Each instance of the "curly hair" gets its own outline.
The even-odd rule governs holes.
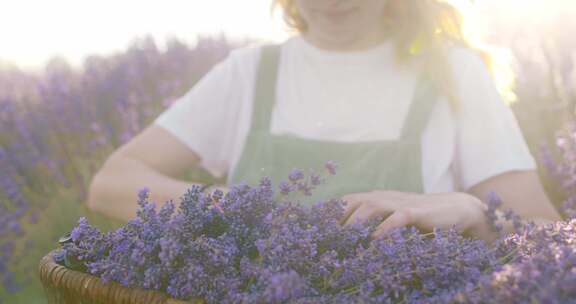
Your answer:
[[[453,107],[457,107],[458,102],[448,61],[448,54],[450,46],[464,46],[477,52],[494,75],[492,55],[486,50],[472,44],[464,33],[463,26],[463,16],[457,8],[443,0],[388,0],[385,17],[391,25],[392,34],[396,42],[396,54],[398,62],[405,62],[414,56],[420,54],[427,56],[424,71],[430,74],[437,87],[448,99]],[[307,32],[307,25],[299,13],[294,0],[274,0],[271,8],[273,12],[278,6],[282,8],[284,21],[289,28],[299,33]]]

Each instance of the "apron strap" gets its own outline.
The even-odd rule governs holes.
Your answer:
[[[253,131],[259,130],[264,131],[268,131],[270,128],[272,110],[276,99],[276,89],[280,52],[280,46],[275,44],[261,46],[261,52],[260,61],[258,69],[254,96],[253,109],[253,114],[251,127]]]

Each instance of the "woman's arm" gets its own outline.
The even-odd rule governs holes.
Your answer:
[[[507,172],[488,179],[470,188],[468,192],[482,200],[486,200],[488,194],[492,191],[496,193],[502,201],[501,209],[510,209],[524,220],[532,220],[537,224],[542,225],[563,219],[548,198],[541,184],[538,176],[535,170],[521,170]],[[500,211],[499,216],[499,221],[503,226],[503,230],[508,233],[514,231],[512,222],[505,220]],[[495,234],[492,232],[488,232],[487,222],[482,221],[477,228],[479,232],[486,234]],[[491,238],[494,236],[486,236],[486,238]]]
[[[138,208],[137,201],[137,191],[145,186],[150,187],[150,199],[156,203],[158,208],[170,199],[174,199],[174,203],[178,206],[180,197],[193,184],[176,178],[186,171],[200,164],[200,159],[198,155],[161,127],[153,124],[115,151],[106,161],[102,167],[94,176],[90,185],[87,203],[90,209],[110,217],[127,221],[135,217]]]

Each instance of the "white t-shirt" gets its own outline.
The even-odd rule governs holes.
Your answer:
[[[271,120],[271,134],[288,133],[310,139],[336,140],[344,142],[397,139],[412,99],[417,73],[410,68],[395,65],[392,42],[386,42],[367,50],[347,52],[329,51],[315,47],[297,34],[282,43],[278,78],[276,103]],[[437,102],[422,136],[422,174],[425,193],[465,191],[483,180],[507,171],[535,169],[536,164],[528,149],[511,109],[502,101],[486,66],[479,56],[469,49],[454,47],[449,56],[460,98],[460,110],[453,113],[446,98],[442,97]],[[220,177],[234,169],[238,161],[250,126],[255,82],[261,46],[249,46],[233,50],[225,59],[217,64],[197,83],[169,108],[158,116],[154,123],[166,129],[202,158],[202,166],[215,176]]]

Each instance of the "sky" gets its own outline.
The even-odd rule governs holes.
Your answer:
[[[221,31],[232,37],[240,37],[246,35],[279,41],[288,35],[282,28],[281,22],[274,23],[269,12],[270,0],[210,0],[206,1],[196,0],[181,1],[169,0],[102,0],[96,1],[74,0],[20,0],[14,1],[0,0],[0,60],[12,62],[24,68],[41,65],[50,56],[61,55],[76,65],[87,54],[104,54],[124,49],[136,35],[151,34],[158,41],[163,41],[166,37],[175,36],[185,41],[194,42],[198,33],[215,33]]]
[[[279,15],[271,16],[270,11],[271,0],[137,0],[102,0],[96,1],[76,0],[0,0],[0,61],[12,63],[23,69],[34,69],[40,67],[52,56],[61,56],[74,65],[80,65],[85,56],[95,54],[102,55],[124,50],[134,37],[151,34],[162,48],[164,41],[170,37],[175,37],[186,42],[194,43],[199,33],[208,34],[223,32],[232,39],[249,36],[279,42],[289,37]],[[533,22],[535,13],[542,19],[542,6],[551,7],[561,10],[563,6],[575,7],[576,0],[476,0],[478,12],[494,11],[495,7],[512,20],[519,19]],[[463,6],[471,0],[451,0]]]

